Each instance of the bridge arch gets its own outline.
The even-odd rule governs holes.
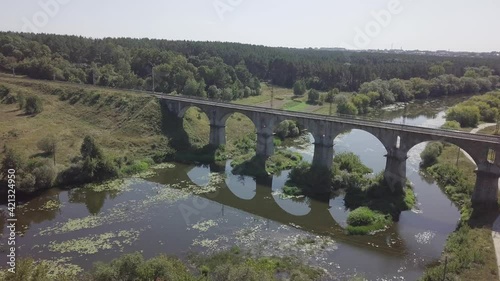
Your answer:
[[[471,143],[465,142],[461,140],[449,138],[443,138],[428,136],[430,137],[424,137],[408,136],[402,140],[401,145],[401,150],[408,152],[416,146],[423,143],[434,142],[438,142],[451,144],[456,146],[468,154],[473,161],[476,166],[479,164],[484,162],[487,158],[489,147],[482,147],[476,143]]]
[[[386,163],[384,156],[389,152],[387,148],[379,138],[370,131],[362,129],[345,129],[335,137],[334,142],[335,154],[346,152],[351,152],[359,156],[362,163],[372,169],[375,174],[383,171]]]

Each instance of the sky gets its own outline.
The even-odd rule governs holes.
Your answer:
[[[111,37],[157,38],[162,39],[241,42],[261,45],[303,48],[310,47],[341,47],[351,49],[387,49],[468,51],[481,52],[500,51],[500,0],[307,0],[178,0],[39,0],[0,0],[0,30],[79,35],[96,38]]]

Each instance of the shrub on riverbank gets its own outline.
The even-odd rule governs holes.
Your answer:
[[[191,256],[190,266],[177,258],[161,255],[147,260],[139,253],[126,254],[108,263],[97,262],[89,273],[81,274],[76,271],[70,271],[62,265],[53,265],[46,262],[36,262],[31,259],[22,259],[18,261],[17,273],[13,274],[0,270],[0,279],[8,281],[64,281],[71,280],[104,281],[134,280],[139,281],[161,280],[203,281],[232,281],[236,280],[255,281],[270,281],[291,280],[302,281],[325,280],[325,275],[322,270],[304,264],[294,258],[266,257],[254,257],[242,252],[236,248],[209,256]]]
[[[480,121],[487,122],[496,122],[500,111],[500,91],[495,91],[493,92],[489,92],[483,95],[470,97],[472,98],[459,104],[451,108],[448,112],[446,117],[448,121],[456,121],[460,123],[461,127],[476,127]]]
[[[17,183],[16,188],[19,192],[28,194],[52,187],[57,174],[57,170],[52,161],[45,159],[33,158],[35,159],[29,159],[24,155],[10,148],[7,148],[5,155],[1,163],[1,167],[3,174],[1,182],[7,183],[7,171],[13,168],[16,172]]]
[[[441,154],[443,150],[443,144],[440,142],[432,142],[427,144],[424,150],[420,154],[422,161],[420,165],[422,166],[420,167],[428,167],[433,165],[437,163],[437,159]]]
[[[461,220],[457,230],[448,237],[442,257],[440,261],[426,270],[421,280],[425,281],[442,280],[445,269],[445,257],[447,257],[446,273],[446,280],[496,280],[498,275],[495,255],[491,235],[491,226],[497,215],[497,211],[479,213],[472,209],[471,198],[474,188],[474,179],[473,174],[474,164],[464,157],[465,163],[461,162],[457,167],[456,162],[456,147],[445,145],[443,152],[437,159],[437,163],[427,168],[426,170],[459,208],[461,213]]]

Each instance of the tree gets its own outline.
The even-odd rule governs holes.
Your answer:
[[[443,65],[442,64],[438,64],[436,65],[432,65],[429,69],[429,76],[432,77],[437,77],[446,73],[446,71]]]
[[[288,120],[284,120],[286,121],[281,122],[276,129],[275,132],[278,137],[283,140],[286,138],[299,136],[301,131],[297,123],[294,121]]]
[[[339,89],[335,88],[331,90],[327,93],[326,99],[325,97],[325,102],[332,103],[333,103],[336,96],[340,93]]]
[[[80,151],[83,158],[89,158],[93,159],[102,158],[103,154],[101,150],[96,143],[94,138],[90,136],[87,135],[84,139]]]
[[[432,142],[428,144],[427,145],[420,155],[422,160],[421,166],[424,167],[428,167],[433,165],[437,163],[437,159],[441,154],[443,150],[443,144],[439,142]]]
[[[295,97],[296,96],[300,96],[304,95],[307,89],[306,90],[306,85],[304,80],[297,80],[294,84],[293,88]]]
[[[357,108],[352,101],[351,101],[345,96],[340,95],[336,97],[337,108],[337,112],[341,114],[352,115],[356,115],[358,114],[358,110]]]
[[[24,157],[19,153],[11,148],[7,148],[5,154],[4,158],[2,159],[1,166],[2,170],[0,172],[3,176],[2,175],[2,180],[6,180],[8,175],[8,170],[11,169],[15,170],[17,174],[22,173],[22,172],[26,165]]]
[[[220,99],[221,97],[221,92],[217,87],[216,85],[211,85],[208,89],[208,97],[211,99]]]
[[[320,97],[320,93],[316,90],[315,89],[311,89],[308,93],[308,103],[312,104],[316,104],[318,101]]]
[[[43,111],[43,107],[42,100],[37,96],[28,96],[26,99],[25,109],[25,113],[29,115],[32,115],[41,113]]]
[[[457,105],[448,111],[446,118],[447,121],[456,121],[460,123],[461,127],[476,127],[479,122],[480,118],[480,109],[476,106]]]
[[[182,94],[188,96],[196,96],[198,91],[199,85],[197,81],[196,83],[196,80],[189,78],[191,79],[188,79],[182,91]]]
[[[428,81],[421,78],[416,77],[410,79],[412,95],[416,97],[415,98],[421,99],[425,99],[429,96],[430,92],[430,84]]]
[[[5,98],[8,94],[9,96],[10,90],[10,89],[4,85],[0,85],[0,99],[3,98]]]
[[[407,102],[413,99],[412,93],[410,91],[407,87],[405,81],[400,79],[394,78],[389,81],[389,90],[395,95],[396,99],[397,100],[403,102]]]

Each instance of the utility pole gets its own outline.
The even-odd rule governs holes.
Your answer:
[[[155,90],[155,79],[154,70],[154,66],[153,64],[152,71],[152,87],[153,87],[152,91],[154,94]]]
[[[273,107],[274,95],[274,85],[271,84],[271,108],[275,108]]]

